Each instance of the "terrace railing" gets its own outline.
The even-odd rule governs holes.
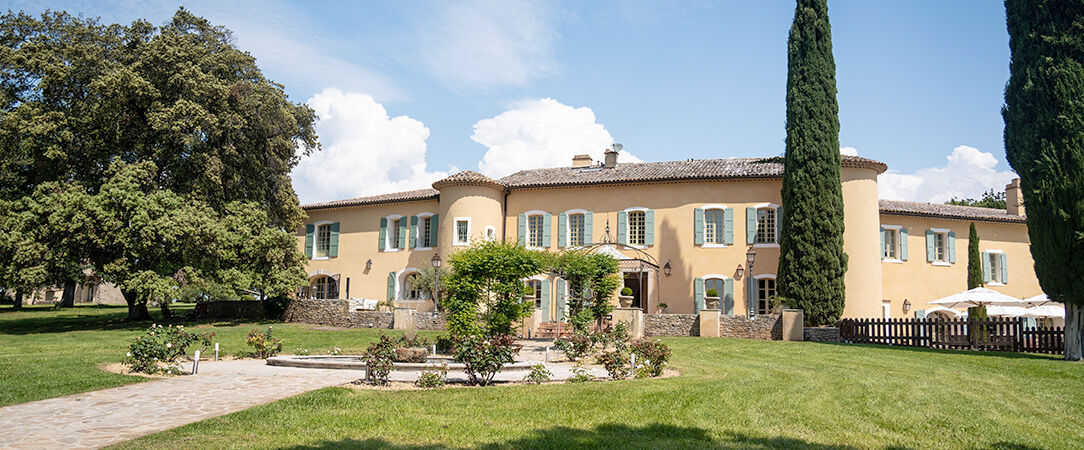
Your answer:
[[[990,318],[979,320],[957,319],[843,319],[838,324],[841,339],[847,342],[944,349],[1023,352],[1056,354],[1064,352],[1064,330],[1060,327],[1042,327],[1026,326],[1023,318]]]

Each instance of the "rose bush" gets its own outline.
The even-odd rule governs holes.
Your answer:
[[[151,326],[144,335],[137,337],[130,345],[125,361],[131,371],[153,374],[159,373],[174,374],[180,374],[181,370],[177,360],[186,354],[187,349],[194,344],[199,344],[201,348],[210,345],[214,333],[193,333],[185,331],[183,326],[164,326],[155,324]]]
[[[469,384],[485,386],[491,383],[495,375],[500,372],[503,365],[514,362],[514,357],[521,348],[510,335],[501,335],[486,337],[469,335],[460,337],[456,345],[455,354],[455,360],[464,364]]]

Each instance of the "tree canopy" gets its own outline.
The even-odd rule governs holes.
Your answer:
[[[982,195],[980,199],[968,198],[960,198],[954,197],[945,203],[948,205],[969,206],[989,208],[1000,209],[1006,209],[1007,203],[1004,191],[998,191],[991,188]]]

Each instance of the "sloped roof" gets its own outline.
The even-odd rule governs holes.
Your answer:
[[[435,189],[422,189],[407,191],[348,199],[302,205],[302,209],[307,210],[314,210],[344,207],[393,203],[409,201],[432,200],[438,198],[440,192]]]
[[[497,188],[502,190],[507,187],[501,183],[478,172],[474,171],[466,170],[457,173],[435,182],[432,185],[436,190],[446,186],[459,185],[485,185]]]
[[[1026,223],[1026,216],[1010,215],[1006,210],[1000,209],[975,207],[892,200],[879,200],[879,209],[882,214],[889,214],[934,217],[952,219],[989,221],[1017,223]]]

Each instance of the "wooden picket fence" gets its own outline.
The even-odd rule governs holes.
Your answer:
[[[1064,330],[1060,327],[1027,327],[1022,318],[991,318],[983,320],[953,319],[843,319],[838,324],[841,340],[849,342],[943,349],[1021,352],[1058,354],[1064,352]]]

